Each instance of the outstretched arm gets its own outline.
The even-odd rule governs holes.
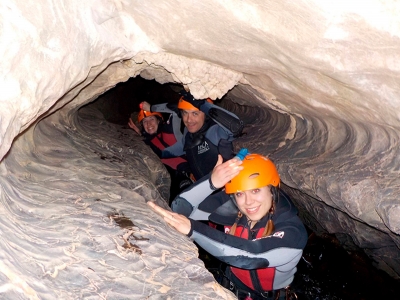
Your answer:
[[[147,202],[147,204],[157,213],[162,216],[167,223],[172,226],[179,232],[186,235],[190,232],[191,227],[190,220],[184,216],[167,210],[162,208],[151,201]]]
[[[142,135],[139,128],[137,127],[131,118],[129,118],[128,126],[132,129],[140,136]]]
[[[297,264],[298,259],[300,258],[307,239],[307,234],[300,220],[291,219],[285,225],[281,225],[279,229],[280,234],[273,235],[259,239],[249,240],[224,233],[198,221],[191,220],[191,229],[188,236],[210,254],[222,261],[232,266],[245,269],[256,269],[260,268],[284,266],[284,265],[291,266],[291,263]]]
[[[164,209],[149,201],[148,204],[153,210],[163,217],[165,221],[179,232],[188,236],[197,243],[209,253],[220,260],[232,266],[245,269],[254,269],[287,265],[288,268],[294,267],[300,258],[307,239],[306,231],[300,220],[295,219],[289,220],[286,225],[280,227],[280,232],[285,234],[274,235],[259,239],[249,240],[239,237],[227,234],[200,222],[189,219],[182,215]]]

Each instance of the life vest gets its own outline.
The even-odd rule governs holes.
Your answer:
[[[237,268],[231,266],[230,268],[232,273],[244,284],[251,289],[260,292],[269,291],[273,290],[273,285],[275,274],[275,267],[265,268],[253,270],[249,270]],[[245,228],[241,225],[238,225],[235,231],[234,235],[246,239],[255,239],[251,236],[249,236],[249,229]],[[257,232],[255,238],[261,238],[265,227],[261,227]],[[227,229],[226,227],[225,233]]]
[[[162,151],[164,149],[176,143],[176,139],[174,133],[159,132],[156,134],[150,139],[147,141],[150,143],[155,147]],[[180,157],[175,157],[171,158],[163,158],[161,159],[162,163],[176,170],[178,165],[184,162],[186,162],[186,160]]]

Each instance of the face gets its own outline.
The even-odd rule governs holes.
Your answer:
[[[181,110],[182,119],[189,133],[195,133],[200,130],[200,128],[204,125],[205,119],[205,113],[201,111],[197,110]]]
[[[147,133],[151,135],[157,132],[158,126],[160,121],[159,120],[156,116],[149,116],[145,118],[144,118],[142,122],[143,127],[146,132]]]
[[[272,205],[273,200],[271,190],[269,186],[260,188],[236,193],[235,192],[234,196],[236,200],[239,210],[248,217],[251,221],[258,221],[268,213]]]

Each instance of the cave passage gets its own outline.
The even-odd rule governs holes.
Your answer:
[[[327,234],[317,235],[309,229],[309,240],[300,261],[293,285],[300,299],[381,299],[400,294],[399,282],[373,267],[371,260],[359,251],[349,252],[342,249],[334,235]],[[99,103],[95,105],[102,113],[107,121],[119,125],[123,128],[128,128],[127,123],[131,115],[134,119],[138,111],[140,102],[145,101],[154,104],[177,101],[180,96],[177,92],[183,87],[175,84],[160,84],[153,80],[146,80],[138,76],[118,84],[94,101]],[[218,100],[216,103],[236,113],[245,123],[244,136],[235,141],[235,151],[243,146],[252,149],[250,145],[257,149],[264,147],[267,139],[267,143],[276,137],[276,132],[271,137],[269,129],[271,122],[277,122],[270,116],[277,113],[266,109],[256,108],[237,104],[229,100],[229,93],[222,100]],[[219,267],[219,262],[200,250],[200,258],[204,261],[207,268],[212,271]],[[365,287],[375,287],[370,289]]]

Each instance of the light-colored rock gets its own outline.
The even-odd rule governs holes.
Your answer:
[[[101,190],[87,178],[101,176],[103,169],[94,172],[96,164],[91,147],[79,139],[93,139],[98,153],[125,153],[120,145],[113,145],[103,137],[86,136],[76,127],[77,109],[121,82],[138,75],[159,81],[181,83],[197,97],[221,98],[227,93],[230,107],[247,120],[251,133],[236,144],[271,156],[278,165],[283,181],[298,197],[297,203],[314,222],[314,228],[350,236],[354,245],[364,248],[382,268],[395,277],[399,275],[400,222],[399,207],[399,137],[400,3],[396,1],[338,1],[332,2],[309,0],[287,2],[277,1],[154,1],[61,1],[3,0],[0,5],[0,106],[1,207],[1,214],[14,226],[2,225],[3,241],[0,253],[10,284],[2,289],[30,297],[52,298],[40,280],[80,274],[93,284],[93,290],[103,297],[115,289],[103,283],[118,277],[107,273],[110,264],[96,256],[97,263],[104,265],[104,274],[95,279],[90,269],[76,269],[86,251],[75,257],[72,250],[86,234],[88,243],[99,243],[98,251],[115,251],[110,254],[125,260],[117,246],[118,232],[100,222],[103,208],[95,208],[94,196],[114,202],[134,188],[123,180],[118,182],[117,192],[105,192],[107,185],[100,180]],[[49,227],[50,241],[40,241],[44,236],[35,236],[35,228],[44,222]],[[145,225],[151,213],[142,204],[146,217],[139,220],[144,234],[154,234],[150,225]],[[52,253],[40,258],[30,252],[36,244],[45,246]],[[189,257],[193,254],[190,242],[170,232],[170,236],[189,249]],[[106,238],[93,239],[92,225],[97,229],[105,227]],[[208,279],[195,284],[196,291],[207,291],[212,281]],[[136,213],[123,200],[120,208],[136,219]],[[56,225],[62,224],[69,233],[57,238]],[[114,166],[117,171],[109,169],[108,180],[125,173]],[[61,288],[54,293],[67,298],[73,291]],[[136,269],[124,273],[122,286],[131,286],[127,279]],[[90,174],[82,173],[81,165],[90,160]],[[153,277],[145,277],[153,286],[158,267],[152,266]],[[34,279],[23,273],[23,266],[30,266]],[[76,227],[72,227],[71,216],[80,215]],[[168,293],[168,284],[162,283],[159,291]],[[55,131],[69,142],[62,144]],[[255,109],[240,107],[234,103],[250,105]],[[152,176],[140,174],[145,179],[152,183]],[[82,193],[92,200],[80,201]],[[172,246],[163,241],[161,248]],[[136,254],[127,254],[133,262]],[[159,168],[149,162],[148,168]],[[36,123],[48,115],[44,123]],[[85,215],[90,215],[89,221],[85,223]],[[60,243],[60,248],[48,246]],[[162,183],[154,185],[162,190]],[[177,267],[182,261],[171,263]]]

